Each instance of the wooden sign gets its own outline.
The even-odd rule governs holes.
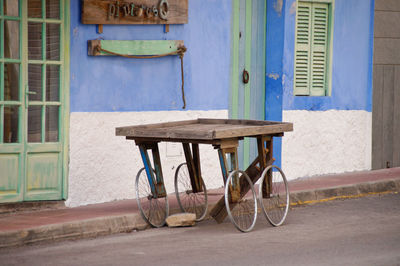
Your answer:
[[[183,24],[188,23],[188,0],[128,0],[124,1],[108,0],[82,0],[82,23],[85,24]]]
[[[95,56],[109,56],[113,55],[108,53],[100,51],[103,49],[119,54],[132,55],[157,55],[170,53],[176,51],[181,47],[184,46],[183,40],[88,40],[88,55]]]

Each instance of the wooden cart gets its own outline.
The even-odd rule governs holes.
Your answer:
[[[130,140],[134,140],[140,151],[144,166],[137,174],[135,186],[138,203],[142,217],[153,227],[160,227],[164,225],[169,211],[167,192],[165,188],[158,145],[161,141],[182,143],[186,162],[178,166],[175,175],[175,192],[180,208],[184,211],[196,213],[197,220],[203,219],[207,212],[207,189],[202,177],[199,144],[210,144],[217,149],[225,187],[223,196],[210,211],[210,215],[218,222],[222,222],[228,214],[231,221],[240,231],[247,232],[254,227],[257,215],[257,200],[254,185],[261,177],[258,196],[261,208],[269,222],[275,226],[282,224],[286,217],[289,206],[289,193],[285,176],[280,168],[273,165],[273,137],[282,137],[284,132],[293,130],[293,123],[249,120],[217,119],[198,119],[193,120],[134,126],[116,128],[116,136],[124,136]],[[238,169],[238,149],[239,141],[245,137],[257,138],[258,155],[248,168],[244,171]],[[150,160],[148,150],[152,151],[153,164]],[[276,168],[278,172],[272,173],[272,168]]]

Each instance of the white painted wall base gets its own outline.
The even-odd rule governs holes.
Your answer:
[[[215,111],[176,111],[142,112],[82,113],[75,112],[70,114],[70,145],[69,186],[69,195],[66,205],[70,207],[118,200],[135,198],[134,181],[136,174],[143,165],[137,146],[132,141],[128,141],[123,137],[115,136],[115,127],[172,121],[195,119],[200,117],[209,118],[228,118],[228,110],[219,110]],[[167,193],[174,193],[173,182],[176,166],[185,161],[181,145],[166,143],[159,144]],[[217,152],[209,145],[200,145],[203,177],[208,188],[215,188],[223,186],[223,182]]]
[[[371,170],[371,155],[372,147],[371,143],[372,129],[372,113],[366,111],[350,110],[309,111],[297,110],[295,111],[283,111],[283,122],[294,122],[294,132],[286,133],[282,140],[282,167],[289,180],[301,177],[334,173],[341,173],[350,171],[367,170]]]

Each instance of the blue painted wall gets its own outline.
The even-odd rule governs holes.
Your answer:
[[[296,0],[267,0],[266,78],[266,120],[282,121],[282,110],[299,110],[322,111],[331,109],[342,110],[362,110],[371,111],[372,105],[372,72],[374,0],[335,0],[333,43],[332,78],[332,95],[328,97],[315,97],[293,96],[294,47],[296,8]],[[281,138],[276,138],[274,142],[274,156],[277,165],[281,165]]]
[[[344,110],[362,110],[371,111],[372,101],[372,61],[373,29],[373,18],[374,0],[335,0],[333,43],[332,80],[332,95],[329,97],[311,97],[293,96],[294,45],[295,29],[295,0],[286,0],[285,9],[285,17],[283,69],[283,110],[327,110],[331,109]]]
[[[96,34],[96,25],[87,25],[81,24],[81,1],[71,1],[71,72],[70,87],[71,103],[71,112],[145,111],[172,110],[182,110],[181,91],[180,61],[177,55],[158,59],[129,59],[117,57],[91,57],[87,55],[87,40],[102,38],[108,40],[183,40],[188,50],[184,58],[185,84],[185,91],[187,103],[187,110],[209,110],[228,109],[230,78],[230,49],[231,15],[232,5],[230,0],[219,1],[213,0],[190,0],[189,5],[189,23],[181,25],[170,25],[170,33],[164,33],[163,25],[124,25],[118,26],[104,25],[103,34]]]
[[[285,32],[285,2],[284,0],[280,6],[278,0],[267,0],[267,14],[266,37],[266,89],[265,114],[266,120],[275,121],[282,121],[283,95],[282,81],[283,69],[283,63]],[[275,164],[279,166],[281,165],[281,145],[282,141],[281,138],[274,138],[274,144],[273,157],[276,159]]]

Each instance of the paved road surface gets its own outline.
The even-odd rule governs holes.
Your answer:
[[[400,265],[400,194],[327,202],[311,206],[297,207],[291,211],[285,226],[272,228],[260,214],[255,230],[249,233],[240,233],[228,222],[219,225],[210,220],[191,228],[155,229],[111,236],[92,240],[69,241],[57,243],[0,250],[0,265],[208,265],[375,265]]]

